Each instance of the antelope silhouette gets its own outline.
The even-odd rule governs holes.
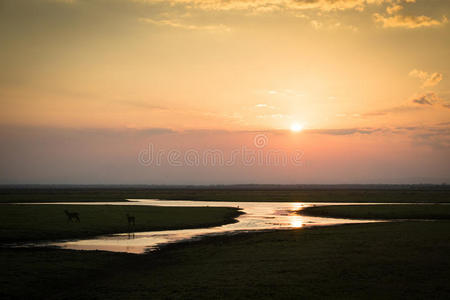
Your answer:
[[[133,226],[134,228],[135,224],[135,216],[129,215],[128,213],[126,214],[128,222],[128,226]]]
[[[69,212],[68,210],[64,210],[65,213],[68,219],[68,222],[72,222],[77,221],[75,222],[80,222],[79,213],[77,212]]]

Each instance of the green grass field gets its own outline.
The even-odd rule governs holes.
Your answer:
[[[52,299],[70,298],[87,299],[143,299],[238,299],[247,298],[268,299],[272,298],[287,299],[448,299],[450,295],[448,280],[450,276],[450,221],[430,222],[401,222],[328,227],[208,238],[202,241],[170,246],[162,251],[146,255],[133,255],[99,252],[83,252],[49,249],[4,249],[0,250],[4,262],[0,280],[0,297],[7,298],[13,295],[19,298],[30,297]]]
[[[376,189],[372,188],[362,189],[344,189],[340,188],[318,189],[272,189],[268,188],[251,190],[252,189],[232,189],[228,188],[216,189],[163,189],[141,188],[93,188],[47,188],[0,188],[0,203],[17,202],[59,202],[122,201],[129,199],[152,199],[177,200],[252,201],[309,202],[373,202],[378,203],[403,202],[430,202],[428,203],[450,202],[450,188],[421,188],[420,187],[395,189]]]
[[[112,233],[129,232],[127,213],[136,217],[136,224],[132,231],[144,231],[189,228],[216,226],[232,222],[241,213],[235,208],[189,207],[152,207],[99,205],[61,205],[57,204],[43,205],[22,205],[2,204],[0,207],[2,215],[0,222],[0,243],[63,239],[80,238]],[[65,209],[78,212],[80,216],[81,222],[69,222],[64,212]]]
[[[297,212],[302,215],[337,218],[364,219],[443,219],[450,220],[450,205],[444,204],[432,204],[410,205],[407,204],[403,205],[353,205],[331,206],[324,206],[308,207]]]

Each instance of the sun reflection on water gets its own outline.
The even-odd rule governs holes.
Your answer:
[[[304,227],[303,226],[304,224],[302,219],[300,218],[302,217],[296,216],[291,216],[290,221],[291,227],[296,228]]]
[[[293,202],[295,203],[290,203],[291,207],[292,205],[292,210],[296,211],[297,210],[298,210],[303,207],[304,207],[304,204],[300,203],[297,203]]]
[[[291,209],[291,213],[289,217],[290,226],[293,228],[300,228],[304,226],[304,223],[301,217],[296,214],[297,211],[301,209],[304,205],[300,203],[290,203]]]

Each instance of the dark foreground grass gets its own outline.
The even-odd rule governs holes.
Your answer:
[[[433,222],[403,222],[339,226],[209,238],[199,242],[170,246],[160,252],[147,255],[136,255],[44,249],[2,249],[0,253],[3,263],[0,281],[0,298],[20,297],[25,298],[30,296],[50,299],[73,298],[106,299],[241,299],[245,298],[262,299],[272,298],[287,299],[450,299],[450,288],[448,281],[450,274],[450,222],[437,221]]]
[[[134,231],[143,231],[175,229],[216,226],[232,222],[240,213],[237,209],[231,208],[195,207],[120,206],[106,205],[61,205],[57,204],[41,205],[24,205],[2,204],[0,208],[1,212],[0,229],[0,243],[79,238],[89,237],[104,234],[126,232],[130,231],[126,214],[135,215],[136,225],[130,229]],[[79,212],[80,222],[69,222],[64,212],[66,209],[71,212]]]
[[[382,188],[378,189],[371,187],[354,189],[332,188],[316,189],[308,188],[291,188],[270,189],[263,186],[259,189],[205,188],[195,188],[183,189],[179,188],[169,189],[141,188],[93,188],[86,187],[74,188],[0,188],[0,202],[4,203],[31,202],[77,202],[106,201],[124,201],[128,199],[150,199],[154,198],[167,200],[230,201],[255,201],[320,202],[378,202],[382,203],[397,202],[450,202],[450,189],[445,187],[423,188],[419,187],[409,188]]]
[[[404,204],[406,205],[353,205],[331,206],[323,206],[309,207],[298,211],[299,214],[303,215],[323,217],[341,218],[360,219],[443,219],[450,220],[450,205],[444,204],[434,204],[412,205]]]

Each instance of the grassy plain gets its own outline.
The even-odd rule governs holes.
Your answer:
[[[216,226],[232,222],[240,213],[237,209],[231,208],[203,207],[175,207],[104,205],[62,205],[58,204],[40,205],[27,204],[23,205],[1,204],[0,237],[0,243],[22,242],[61,239],[69,239],[89,237],[105,234],[133,231],[144,231],[191,228]],[[79,213],[80,222],[69,222],[63,210]],[[135,226],[130,228],[128,224],[127,213],[135,217]]]
[[[74,298],[85,299],[187,299],[240,299],[244,298],[267,299],[423,299],[448,299],[450,295],[448,280],[450,276],[450,222],[446,221],[430,222],[398,222],[316,228],[207,238],[202,241],[169,246],[161,251],[145,255],[137,255],[87,251],[74,251],[50,249],[0,249],[0,254],[4,263],[0,280],[0,297],[4,299],[13,298],[26,298],[31,295],[48,299]]]
[[[442,219],[450,220],[450,205],[446,204],[421,204],[411,205],[407,204],[397,205],[350,205],[328,206],[322,206],[308,207],[297,212],[302,215],[337,218],[362,219],[433,219],[437,220]]]
[[[359,186],[355,188],[348,188],[340,186],[322,187],[322,186],[298,188],[288,186],[278,188],[270,186],[239,188],[234,187],[218,188],[178,188],[170,189],[135,187],[117,187],[63,187],[0,188],[0,203],[35,202],[61,202],[124,201],[128,199],[150,199],[181,200],[216,201],[257,201],[302,202],[363,202],[386,203],[396,202],[401,203],[409,202],[416,203],[420,202],[433,203],[450,202],[450,189],[445,186],[432,188],[424,186],[410,187],[405,186],[395,187],[387,187],[378,189],[373,186]]]
[[[348,225],[212,237],[200,241],[170,245],[157,252],[141,255],[92,251],[76,251],[47,248],[12,249],[0,246],[0,258],[2,265],[0,276],[0,299],[25,299],[30,298],[63,299],[71,298],[84,299],[240,299],[244,298],[277,299],[450,299],[450,255],[450,229],[449,210],[445,204],[395,206],[389,205],[322,207],[309,208],[301,213],[334,217],[384,219],[436,219],[430,222],[416,221]],[[136,230],[174,229],[216,225],[232,221],[239,211],[229,208],[186,208],[164,207],[53,205],[15,205],[5,204],[1,206],[0,237],[2,242],[84,237],[108,233],[128,231],[126,213],[136,215]],[[121,201],[127,198],[147,198],[230,201],[366,202],[450,202],[448,189],[405,189],[269,190],[179,189],[175,190],[129,189],[79,189],[55,189],[25,190],[15,193],[11,190],[0,189],[0,202]],[[81,223],[68,223],[63,209],[80,212]]]

